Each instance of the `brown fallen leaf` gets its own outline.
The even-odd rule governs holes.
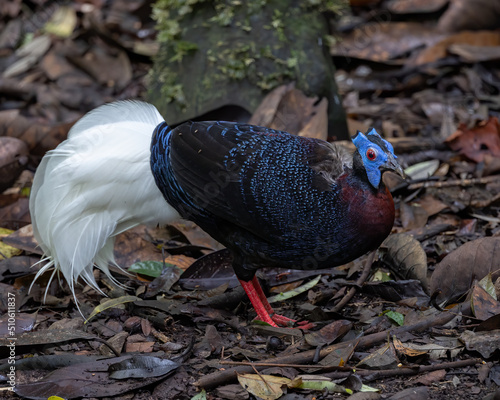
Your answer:
[[[464,44],[476,46],[496,46],[500,45],[500,33],[496,31],[480,31],[476,32],[470,31],[465,31],[446,37],[434,45],[427,48],[420,53],[416,58],[412,60],[412,65],[421,65],[434,62],[447,56],[450,46],[458,44]]]
[[[292,83],[287,85],[282,85],[274,89],[263,99],[261,103],[255,111],[250,120],[249,123],[254,125],[270,127],[274,120],[277,109],[285,94],[295,86]]]
[[[127,342],[125,345],[125,351],[128,353],[152,353],[153,351],[154,346],[157,342]]]
[[[26,143],[31,153],[35,155],[43,155],[45,152],[54,148],[66,138],[69,130],[76,121],[59,124],[52,126],[42,123],[38,120],[30,119],[20,114],[20,110],[6,110],[0,112],[0,136],[8,136],[18,138]]]
[[[449,0],[410,0],[402,1],[396,0],[392,0],[385,4],[390,12],[397,14],[416,14],[433,13],[438,11],[445,7],[449,2]]]
[[[426,225],[428,218],[428,214],[424,208],[417,204],[412,204],[412,205],[402,202],[400,206],[400,210],[401,220],[403,226],[406,230],[410,230],[424,227]]]
[[[494,315],[496,316],[491,317],[484,321],[479,324],[476,329],[477,332],[482,331],[500,330],[500,314]]]
[[[484,170],[484,174],[487,176],[492,175],[497,172],[500,171],[500,158],[489,154],[484,155],[484,163],[485,167]]]
[[[483,321],[496,315],[500,314],[500,303],[496,300],[483,288],[479,285],[475,284],[472,290],[472,310],[475,316],[478,320]]]
[[[434,196],[430,194],[426,194],[420,198],[418,202],[420,205],[426,212],[429,217],[439,213],[449,207],[444,203],[439,200]]]
[[[65,55],[69,61],[84,71],[102,85],[115,88],[121,91],[132,79],[132,68],[130,60],[125,51],[120,50],[102,43],[100,46],[94,46],[82,55],[69,53]]]
[[[392,22],[373,22],[364,24],[360,27],[355,29],[341,41],[332,47],[331,52],[334,57],[342,57],[362,59],[378,62],[384,62],[390,64],[402,64],[409,53],[422,46],[431,46],[446,36],[436,32],[426,24],[411,22]]]
[[[322,98],[320,102],[315,106],[315,111],[309,120],[302,128],[297,135],[300,136],[320,139],[323,140],[327,140],[328,124],[328,116],[327,112],[328,108],[328,101],[326,98]]]
[[[498,22],[500,15],[500,5],[497,1],[485,0],[453,0],[446,12],[442,15],[438,23],[438,30],[442,32],[455,32],[470,29],[494,29],[498,27]]]
[[[168,228],[174,228],[189,241],[190,244],[216,250],[223,249],[224,247],[195,224],[193,222],[184,220],[171,223]],[[183,241],[185,239],[181,237],[175,237],[175,231],[173,240]]]
[[[29,199],[25,197],[21,197],[14,203],[0,209],[0,226],[4,228],[12,229],[13,230],[22,227],[31,223],[31,220],[29,212]]]
[[[350,331],[353,325],[352,322],[345,320],[338,320],[327,325],[319,330],[314,332],[306,333],[304,337],[307,343],[312,346],[318,346],[332,343],[336,340],[342,337]]]
[[[142,225],[131,229],[117,236],[115,243],[114,252],[116,262],[123,268],[127,268],[134,263],[140,261],[164,261],[168,263],[173,264],[184,270],[188,268],[194,261],[193,258],[182,255],[168,256],[164,256],[158,247],[147,240],[146,227]]]
[[[461,222],[459,230],[457,233],[459,236],[466,235],[470,235],[474,234],[476,229],[477,223],[477,219],[465,219]]]
[[[226,399],[248,399],[250,398],[249,394],[241,385],[237,384],[230,384],[228,385],[220,386],[215,389],[215,394],[217,398]]]
[[[355,367],[361,368],[372,369],[384,369],[395,368],[401,362],[398,358],[394,347],[392,343],[387,343],[381,347],[371,353],[360,361]]]
[[[72,46],[70,42],[56,42],[53,47],[45,56],[42,60],[39,66],[44,73],[50,80],[57,81],[61,77],[66,74],[73,72],[74,68],[65,57],[65,54],[69,52]]]
[[[356,135],[358,131],[365,132],[369,131],[371,127],[371,126],[365,123],[366,122],[359,121],[353,118],[348,117],[347,120],[348,130],[349,134],[351,137]]]
[[[417,357],[423,355],[424,355],[428,352],[421,350],[413,349],[404,345],[396,336],[395,337],[394,335],[393,340],[394,347],[399,356],[403,355],[407,357]]]
[[[385,240],[381,246],[382,249],[386,249],[386,253],[384,256],[384,260],[395,274],[404,279],[418,279],[422,284],[423,290],[428,293],[429,284],[427,277],[427,256],[420,243],[410,235],[404,233],[392,234]]]
[[[430,287],[430,293],[435,299],[437,304],[443,305],[459,299],[471,288],[474,283],[491,273],[494,281],[500,274],[498,262],[500,258],[500,237],[484,237],[464,244],[448,255],[436,266],[431,278]]]
[[[28,148],[25,142],[19,139],[11,137],[1,136],[0,139],[0,192],[2,192],[13,184],[28,163]]]
[[[318,138],[326,140],[328,133],[328,118],[327,114],[328,102],[326,98],[320,101],[315,97],[308,97],[301,91],[295,88],[294,82],[290,84],[281,86],[275,89],[268,94],[256,110],[248,123],[268,127],[273,129],[286,131],[295,135]]]
[[[3,242],[9,245],[28,252],[37,254],[42,255],[42,251],[35,239],[33,233],[33,229],[31,223],[19,229],[15,232],[4,238]]]
[[[450,53],[455,54],[461,57],[461,59],[468,63],[491,61],[500,60],[500,46],[478,46],[463,44],[461,45],[457,44],[450,46],[448,50]]]
[[[500,123],[496,117],[491,117],[488,121],[469,130],[464,124],[460,125],[456,132],[449,137],[446,142],[452,150],[457,151],[476,162],[483,162],[487,156],[500,157]]]

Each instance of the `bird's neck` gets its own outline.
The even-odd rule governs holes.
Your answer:
[[[362,186],[370,189],[374,193],[381,192],[385,192],[386,188],[381,178],[378,187],[374,187],[370,182],[368,178],[367,172],[363,164],[360,156],[356,152],[356,154],[353,158],[353,165],[351,174],[355,181]]]
[[[349,240],[349,244],[357,243],[356,246],[360,249],[362,253],[378,247],[381,243],[390,233],[394,223],[395,213],[394,202],[391,194],[385,185],[381,182],[378,188],[373,187],[368,180],[363,170],[353,170],[351,174],[348,174],[345,178],[338,180],[342,195],[342,204],[347,205],[345,212],[350,214],[344,232],[351,233]]]
[[[383,181],[381,179],[379,184],[377,188],[373,186],[368,179],[368,177],[364,168],[353,168],[350,175],[350,184],[354,186],[358,186],[364,190],[368,190],[374,194],[381,192],[385,192],[386,188]]]

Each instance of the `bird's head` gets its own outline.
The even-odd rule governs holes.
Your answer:
[[[384,139],[372,128],[366,135],[358,131],[356,135],[352,139],[359,155],[358,161],[360,159],[362,166],[365,170],[370,184],[375,188],[379,188],[383,171],[392,171],[404,177],[404,173],[396,158],[393,147],[389,142]]]

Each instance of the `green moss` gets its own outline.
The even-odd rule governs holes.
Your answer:
[[[161,83],[160,91],[164,102],[176,102],[182,112],[185,106],[184,88],[179,83],[179,72],[186,69],[183,60],[189,55],[196,53],[200,48],[198,40],[207,41],[213,46],[205,51],[204,62],[208,68],[213,67],[209,76],[203,78],[203,87],[209,89],[226,80],[240,81],[247,80],[261,90],[267,91],[295,77],[301,72],[299,66],[307,63],[305,52],[296,50],[296,44],[288,38],[293,37],[295,31],[315,29],[319,32],[323,29],[318,27],[317,12],[337,12],[347,5],[345,0],[306,0],[293,2],[276,7],[277,1],[261,0],[247,2],[242,0],[157,0],[153,8],[153,16],[157,22],[159,32],[158,39],[166,52],[157,57],[151,79]],[[232,36],[229,44],[226,40],[214,26],[230,29]],[[239,39],[234,37],[234,27],[240,30]],[[252,40],[253,35],[259,36],[259,40]],[[203,18],[196,17],[203,13]],[[197,63],[201,62],[198,54]],[[260,18],[256,24],[256,16]],[[198,36],[192,34],[194,30]]]
[[[198,50],[198,46],[196,43],[180,40],[178,40],[174,42],[175,51],[173,57],[169,60],[173,62],[178,60],[178,62],[182,61],[183,57],[188,54],[197,50]]]

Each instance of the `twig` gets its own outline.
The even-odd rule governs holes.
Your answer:
[[[416,375],[422,373],[445,369],[459,368],[477,364],[483,361],[480,359],[467,359],[430,365],[418,366],[413,367],[407,366],[395,369],[381,370],[376,370],[378,371],[357,368],[336,366],[328,367],[321,365],[293,364],[279,364],[271,362],[248,362],[222,361],[219,363],[223,365],[244,366],[251,366],[257,372],[256,367],[274,367],[289,368],[308,369],[315,368],[327,370],[333,370],[333,372],[323,373],[320,375],[334,379],[338,379],[347,377],[351,375],[355,369],[356,375],[368,377],[372,380],[396,376],[401,376]]]
[[[493,182],[500,180],[500,175],[494,175],[486,177],[481,178],[463,179],[451,179],[444,181],[427,181],[415,183],[408,185],[407,190],[415,190],[421,188],[428,188],[430,187],[435,188],[439,188],[457,186],[470,186],[478,184],[485,184]]]
[[[378,379],[399,376],[407,376],[416,375],[421,373],[434,371],[444,369],[460,368],[462,367],[474,365],[482,362],[482,359],[476,359],[458,360],[460,361],[446,362],[437,364],[420,366],[410,367],[405,366],[397,369],[381,370],[373,371],[375,370],[357,369],[356,367],[356,375],[365,377],[364,381],[372,381]],[[321,374],[332,379],[338,379],[347,377],[353,373],[351,372],[337,371],[326,373]]]
[[[363,271],[361,275],[356,282],[356,286],[351,287],[348,292],[338,304],[333,308],[332,312],[340,312],[345,305],[353,298],[357,291],[357,288],[358,287],[361,287],[368,277],[375,257],[376,251],[373,251],[366,260]]]
[[[220,361],[219,364],[223,365],[242,366],[265,367],[271,367],[294,368],[313,368],[324,369],[326,366],[318,365],[296,364],[279,364],[272,362],[256,362],[246,361],[248,362],[240,361],[241,362],[235,361]],[[351,368],[342,367],[343,369],[351,371]]]
[[[487,207],[491,204],[499,200],[500,198],[500,193],[495,194],[492,198],[484,200],[472,200],[470,204],[471,207],[476,208],[483,208]]]
[[[385,340],[388,335],[399,335],[406,332],[416,332],[423,331],[434,326],[442,326],[454,318],[459,312],[470,313],[470,302],[465,303],[457,306],[451,310],[442,313],[436,316],[434,315],[424,319],[413,325],[403,326],[383,331],[345,342],[329,346],[322,350],[320,354],[322,358],[333,352],[348,346],[353,346],[357,344],[358,348],[372,346]],[[204,376],[194,383],[197,387],[212,388],[236,379],[237,374],[251,373],[254,369],[249,366],[243,365],[221,371],[218,371]],[[272,360],[271,364],[303,364],[311,362],[315,354],[315,350],[310,350],[301,353],[282,357],[278,357]],[[263,366],[253,366],[258,369],[263,369]]]

